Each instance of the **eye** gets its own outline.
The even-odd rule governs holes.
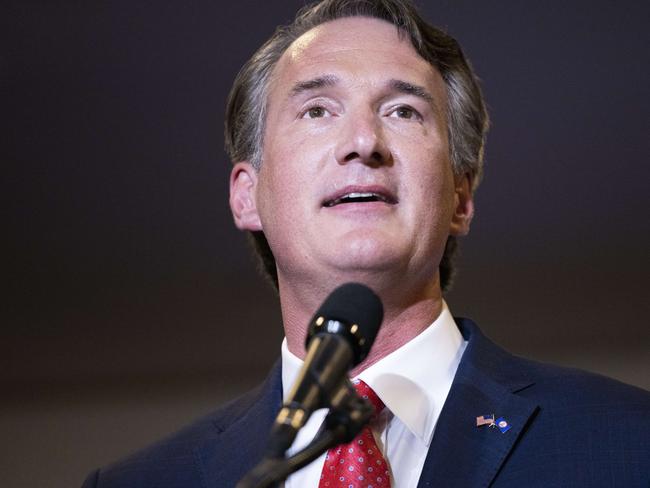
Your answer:
[[[305,111],[300,118],[306,118],[310,119],[321,118],[331,115],[324,107],[320,106],[313,106]]]
[[[418,112],[414,109],[408,106],[400,106],[389,113],[389,117],[392,117],[406,119],[419,119],[420,117]]]

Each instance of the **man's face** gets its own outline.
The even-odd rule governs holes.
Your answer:
[[[241,229],[263,230],[276,259],[280,283],[301,282],[322,276],[361,279],[393,271],[430,282],[436,275],[447,237],[467,232],[472,209],[468,177],[454,178],[450,161],[446,114],[447,101],[444,83],[438,71],[419,56],[407,38],[401,40],[394,26],[381,20],[357,17],[322,24],[297,39],[280,59],[270,84],[262,167],[257,175],[245,164],[235,166],[232,179],[235,198],[242,187],[249,191],[249,211],[245,219],[234,218]]]

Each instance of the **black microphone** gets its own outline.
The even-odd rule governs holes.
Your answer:
[[[329,295],[311,320],[306,340],[307,354],[302,368],[285,403],[279,413],[272,429],[268,449],[268,455],[282,457],[293,441],[299,429],[303,427],[314,410],[328,406],[333,394],[341,387],[343,381],[347,380],[347,372],[365,359],[375,339],[383,318],[383,308],[380,298],[367,286],[357,283],[347,283],[337,288]]]

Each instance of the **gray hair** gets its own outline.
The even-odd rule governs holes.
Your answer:
[[[401,37],[409,39],[419,55],[439,71],[446,85],[448,102],[447,119],[451,162],[455,175],[469,174],[472,184],[472,192],[477,187],[482,175],[484,144],[489,123],[484,101],[476,76],[455,39],[424,21],[410,0],[323,0],[300,9],[291,25],[279,27],[242,68],[235,80],[227,102],[225,129],[225,147],[232,162],[249,161],[257,171],[261,168],[266,117],[267,97],[273,71],[282,55],[297,38],[318,25],[341,18],[361,16],[384,20],[396,26]],[[277,289],[277,271],[273,255],[263,232],[252,232],[253,244],[265,270]],[[453,259],[457,249],[457,239],[450,235],[439,267],[442,290],[449,290],[454,272]]]

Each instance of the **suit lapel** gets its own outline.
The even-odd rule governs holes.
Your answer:
[[[520,366],[517,358],[506,353],[484,337],[475,325],[468,321],[456,320],[468,344],[439,419],[420,479],[418,487],[441,486],[463,486],[481,487],[490,485],[519,437],[533,417],[538,407],[535,403],[515,394],[533,384]],[[495,418],[504,417],[511,428],[503,434],[498,427],[476,426],[476,416],[495,413]]]
[[[265,381],[258,389],[251,392],[230,407],[225,409],[225,415],[220,415],[214,425],[215,431],[211,438],[195,451],[195,457],[200,468],[205,488],[232,487],[262,458],[272,424],[281,405],[282,396],[281,375],[281,368],[278,361]]]

